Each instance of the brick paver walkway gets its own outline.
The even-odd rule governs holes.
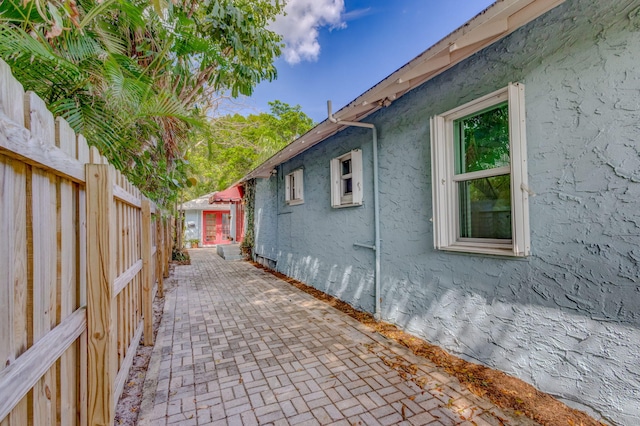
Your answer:
[[[177,285],[166,294],[164,313],[146,380],[144,398],[139,421],[139,425],[319,425],[386,425],[395,424],[418,425],[533,425],[525,418],[512,416],[462,388],[458,381],[430,363],[369,329],[351,318],[248,263],[224,261],[211,249],[191,250],[192,265],[176,267]]]

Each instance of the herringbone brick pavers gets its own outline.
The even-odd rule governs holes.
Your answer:
[[[351,318],[281,280],[245,262],[224,261],[213,249],[191,250],[192,265],[176,267],[177,285],[167,292],[163,317],[146,380],[143,402],[139,420],[140,425],[413,425],[535,425],[528,419],[510,414],[475,396],[459,385],[458,381],[425,359],[415,356],[406,349],[374,332]]]

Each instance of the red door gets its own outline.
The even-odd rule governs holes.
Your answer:
[[[229,237],[230,227],[230,211],[205,211],[203,214],[203,245],[210,245],[230,243]]]
[[[244,206],[241,204],[236,204],[236,234],[235,236],[236,242],[241,243],[244,238]]]

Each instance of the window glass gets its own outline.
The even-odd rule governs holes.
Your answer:
[[[509,166],[510,160],[508,104],[505,102],[491,108],[463,118],[453,122],[456,147],[456,174],[485,170],[505,166]]]
[[[344,196],[352,194],[352,177],[351,179],[352,171],[352,161],[350,157],[346,159],[341,161],[342,177],[342,195]]]
[[[346,178],[348,179],[343,179],[343,195],[351,194],[352,192],[352,179],[350,178]]]
[[[222,239],[227,241],[230,237],[230,214],[222,214]]]
[[[514,83],[430,119],[431,139],[434,223],[434,248],[442,250],[527,257],[530,253],[528,201],[530,192],[527,181],[525,102],[523,83]]]
[[[290,173],[285,176],[285,202],[290,205],[295,205],[303,203],[303,169],[298,169]]]
[[[205,243],[213,243],[215,239],[215,229],[216,217],[214,213],[205,213]]]
[[[295,178],[295,173],[293,173],[288,176],[288,177],[290,180],[290,188],[289,199],[291,200],[295,200],[296,198],[296,194],[295,183],[296,185]]]
[[[332,159],[330,163],[331,183],[331,206],[334,208],[357,206],[362,205],[363,198],[362,171],[362,150],[356,149]]]
[[[460,238],[468,238],[512,239],[511,207],[510,175],[497,176],[459,182],[459,204]]]
[[[351,160],[350,158],[343,161],[342,162],[342,175],[346,175],[351,174]]]

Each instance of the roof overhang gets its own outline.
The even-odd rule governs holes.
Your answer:
[[[208,199],[214,193],[211,193],[192,200],[187,201],[183,203],[178,206],[178,210],[185,210],[183,211],[192,210],[203,210],[209,208]]]
[[[222,191],[216,192],[211,195],[208,199],[208,204],[229,203],[238,203],[242,201],[243,193],[243,186],[239,184],[235,184],[230,187]]]
[[[325,120],[275,154],[244,177],[241,182],[253,178],[269,178],[274,168],[340,131],[345,127],[338,121],[359,121],[383,107],[387,106],[408,92],[504,37],[543,14],[561,4],[565,0],[498,0],[478,15],[406,64],[334,114],[339,123]]]

